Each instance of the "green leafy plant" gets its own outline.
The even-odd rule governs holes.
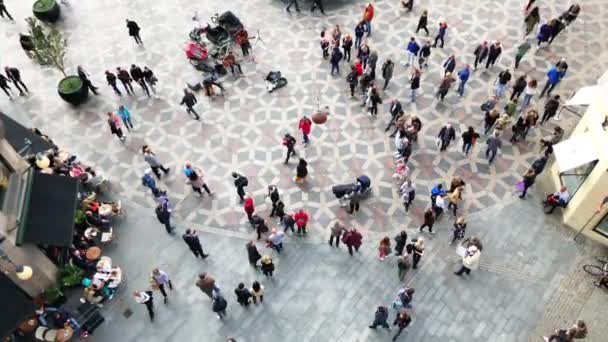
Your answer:
[[[34,11],[41,12],[48,11],[55,5],[56,1],[54,0],[39,0],[34,3],[33,8]]]
[[[52,287],[47,289],[43,292],[41,296],[43,300],[44,300],[51,305],[53,305],[62,301],[64,296],[62,291],[58,288],[56,287]]]
[[[75,215],[74,220],[75,224],[80,224],[84,223],[86,219],[86,215],[84,211],[81,209],[77,209],[75,213]]]
[[[61,282],[62,286],[67,287],[71,287],[79,285],[84,277],[84,271],[76,266],[68,264],[60,268],[59,273],[61,278]]]
[[[44,29],[35,18],[30,17],[25,19],[28,25],[28,29],[34,45],[34,55],[35,59],[39,64],[50,66],[60,71],[63,75],[67,77],[65,70],[65,57],[67,50],[67,40],[63,36],[56,28],[51,26],[47,29]]]

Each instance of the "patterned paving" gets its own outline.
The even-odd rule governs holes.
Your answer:
[[[177,206],[174,212],[184,220],[222,229],[248,231],[229,174],[236,170],[250,178],[248,190],[254,194],[258,210],[268,210],[263,197],[267,184],[277,184],[289,211],[304,207],[312,213],[314,230],[321,230],[334,217],[348,217],[329,189],[335,184],[349,182],[362,173],[373,179],[374,196],[363,203],[361,212],[348,220],[366,230],[380,232],[416,224],[428,202],[426,194],[433,183],[446,182],[454,175],[461,175],[467,183],[463,210],[471,212],[508,201],[512,196],[512,185],[537,154],[539,138],[547,134],[555,123],[532,131],[527,142],[513,146],[507,142],[495,164],[489,167],[483,157],[483,140],[468,158],[459,153],[459,142],[443,153],[437,152],[433,138],[447,121],[457,126],[457,136],[469,125],[480,128],[482,116],[478,106],[491,93],[496,74],[505,67],[512,68],[515,47],[522,39],[521,0],[460,2],[440,0],[426,1],[432,38],[437,21],[442,17],[450,23],[444,49],[433,49],[430,66],[422,76],[422,95],[414,106],[407,103],[409,70],[397,64],[390,87],[382,95],[385,104],[378,119],[370,118],[348,94],[343,65],[340,77],[329,76],[330,65],[322,59],[318,41],[320,30],[338,24],[351,33],[364,3],[341,1],[326,5],[327,17],[316,13],[286,14],[278,1],[231,1],[231,7],[253,34],[259,29],[264,42],[256,44],[253,58],[242,62],[245,76],[236,80],[226,77],[227,96],[211,101],[200,94],[197,110],[203,114],[202,124],[190,119],[179,105],[183,85],[199,78],[181,51],[193,23],[190,19],[196,9],[202,19],[228,8],[219,1],[208,1],[203,9],[186,0],[160,2],[107,0],[73,2],[63,9],[63,21],[57,25],[69,36],[68,64],[72,72],[79,63],[92,74],[93,83],[101,87],[103,93],[76,110],[63,103],[56,94],[57,73],[32,64],[19,48],[17,33],[25,30],[24,16],[30,15],[30,3],[11,1],[7,5],[18,23],[2,22],[2,64],[18,66],[33,95],[10,103],[0,95],[2,110],[49,133],[59,143],[101,168],[111,179],[115,190],[124,198],[148,207],[153,203],[138,181],[146,165],[138,151],[142,144],[150,144],[167,166],[176,171],[188,159],[205,170],[209,185],[218,195],[212,200],[192,195],[181,173],[175,172],[163,182]],[[568,57],[569,73],[555,92],[569,97],[578,87],[593,83],[608,65],[605,53],[608,43],[597,31],[608,8],[606,1],[585,0],[581,16],[569,30],[558,37],[551,48],[529,52],[519,69],[539,79],[542,87],[547,68],[561,57]],[[401,98],[407,112],[419,113],[424,125],[410,164],[419,195],[409,215],[402,209],[392,178],[394,144],[383,131],[388,119],[387,106],[392,97]],[[380,56],[378,68],[389,55],[396,61],[404,60],[404,42],[412,35],[423,6],[418,1],[412,14],[404,12],[397,1],[377,1],[373,35],[366,41]],[[451,54],[455,54],[459,65],[473,62],[472,51],[481,40],[500,40],[504,46],[503,56],[494,69],[474,71],[463,99],[452,90],[442,104],[433,97],[442,75],[441,63]],[[331,108],[331,118],[326,125],[313,127],[311,147],[297,149],[309,162],[310,176],[306,185],[296,186],[292,181],[296,162],[283,166],[284,149],[278,139],[286,132],[297,133],[298,118],[315,110],[317,100]],[[149,99],[139,91],[134,98],[117,98],[104,83],[103,70],[132,64],[148,65],[157,75],[160,82],[158,97]],[[136,130],[124,144],[111,136],[104,119],[105,113],[121,104],[126,105],[134,115]],[[288,86],[270,95],[265,91],[263,79],[269,70],[281,70],[289,82]],[[136,46],[127,35],[124,17],[136,20],[142,28],[143,47]],[[541,18],[554,17],[568,6],[564,0],[541,4]],[[565,114],[561,125],[567,129],[573,126],[575,117]]]

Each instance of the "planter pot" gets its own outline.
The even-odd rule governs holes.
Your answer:
[[[319,111],[313,114],[312,117],[312,121],[316,124],[322,124],[326,122],[328,118],[328,114],[330,114],[326,111],[320,110]]]
[[[58,4],[57,4],[55,0],[37,0],[33,5],[33,12],[35,17],[40,20],[46,22],[51,22],[49,23],[55,22],[59,19],[60,13],[60,8]]]
[[[65,101],[73,105],[78,105],[85,102],[88,97],[88,89],[80,79],[78,76],[69,76],[64,78],[59,82],[58,87],[58,92],[61,98]]]

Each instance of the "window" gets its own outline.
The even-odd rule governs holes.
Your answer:
[[[608,238],[608,214],[606,214],[595,227],[593,230],[603,236]]]
[[[584,164],[577,167],[571,170],[564,172],[560,174],[560,180],[562,185],[567,187],[569,193],[572,198],[580,187],[584,182],[588,176],[593,170],[598,161],[596,160]]]

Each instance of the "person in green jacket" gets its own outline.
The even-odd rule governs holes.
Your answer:
[[[517,98],[513,98],[505,107],[505,113],[511,117],[514,115],[517,109]]]
[[[540,22],[540,18],[539,9],[538,7],[534,7],[525,18],[524,20],[525,26],[525,33],[524,38],[526,38],[534,29],[536,25]]]
[[[531,44],[527,41],[524,41],[523,43],[518,46],[517,51],[515,58],[515,69],[518,69],[519,64],[521,60],[525,55],[531,48]]]

